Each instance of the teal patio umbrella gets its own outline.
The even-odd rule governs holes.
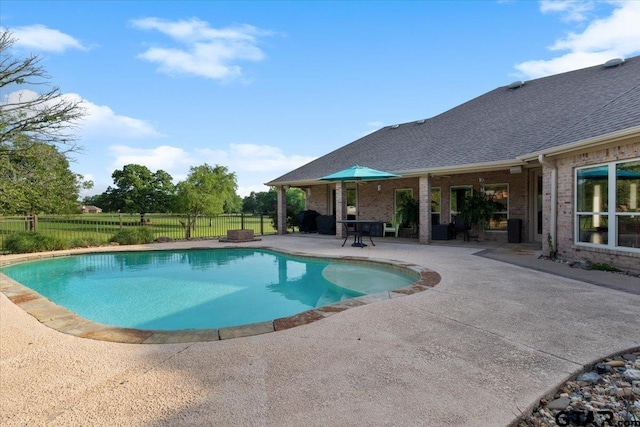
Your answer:
[[[351,167],[320,178],[321,180],[332,181],[350,181],[373,180],[385,179],[397,177],[400,177],[400,175],[388,172],[377,170],[362,166],[356,165]]]
[[[387,179],[401,176],[390,172],[382,171],[362,166],[356,165],[351,167],[334,173],[329,175],[324,176],[319,180],[332,181],[357,182],[362,181]],[[358,192],[356,192],[356,197],[358,197]],[[358,205],[358,200],[356,200],[356,204]],[[359,216],[359,207],[357,212]]]

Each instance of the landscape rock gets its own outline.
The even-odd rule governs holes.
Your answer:
[[[631,381],[636,380],[640,380],[640,370],[634,369],[627,369],[623,374],[624,378]]]
[[[559,398],[554,400],[550,402],[546,405],[546,408],[550,410],[563,410],[567,408],[567,406],[569,406],[571,402],[570,398],[566,397],[561,397]]]
[[[600,375],[594,371],[587,372],[580,374],[573,380],[568,381],[559,387],[557,392],[548,399],[541,399],[538,407],[533,410],[529,416],[521,417],[517,427],[546,426],[558,425],[555,418],[564,410],[566,417],[583,417],[583,419],[564,419],[573,422],[567,425],[640,425],[640,351],[634,351],[621,356],[607,358],[595,365],[595,371],[602,371]],[[613,417],[603,424],[603,411],[610,411]],[[586,411],[592,411],[595,420],[590,424],[586,423],[590,414]]]
[[[602,381],[603,380],[601,376],[597,373],[593,371],[589,372],[584,373],[577,377],[577,381],[581,381],[585,382],[589,384],[596,384]]]

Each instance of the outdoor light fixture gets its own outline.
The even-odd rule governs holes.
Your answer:
[[[379,184],[378,183],[377,188],[378,194],[381,190],[381,184]]]

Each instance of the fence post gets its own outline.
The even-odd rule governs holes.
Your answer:
[[[260,217],[260,235],[264,235],[264,228],[263,215],[261,212]]]
[[[241,212],[241,229],[243,229],[244,231],[245,225],[245,221],[244,212]]]
[[[122,230],[123,229],[122,214],[123,213],[119,213],[119,222],[120,230]]]

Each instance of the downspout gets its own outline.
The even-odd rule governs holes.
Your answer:
[[[544,154],[539,154],[538,159],[539,163],[548,168],[551,169],[551,177],[550,181],[551,187],[551,206],[549,231],[552,241],[552,248],[549,249],[557,252],[557,221],[556,217],[557,209],[557,167],[544,158]]]

